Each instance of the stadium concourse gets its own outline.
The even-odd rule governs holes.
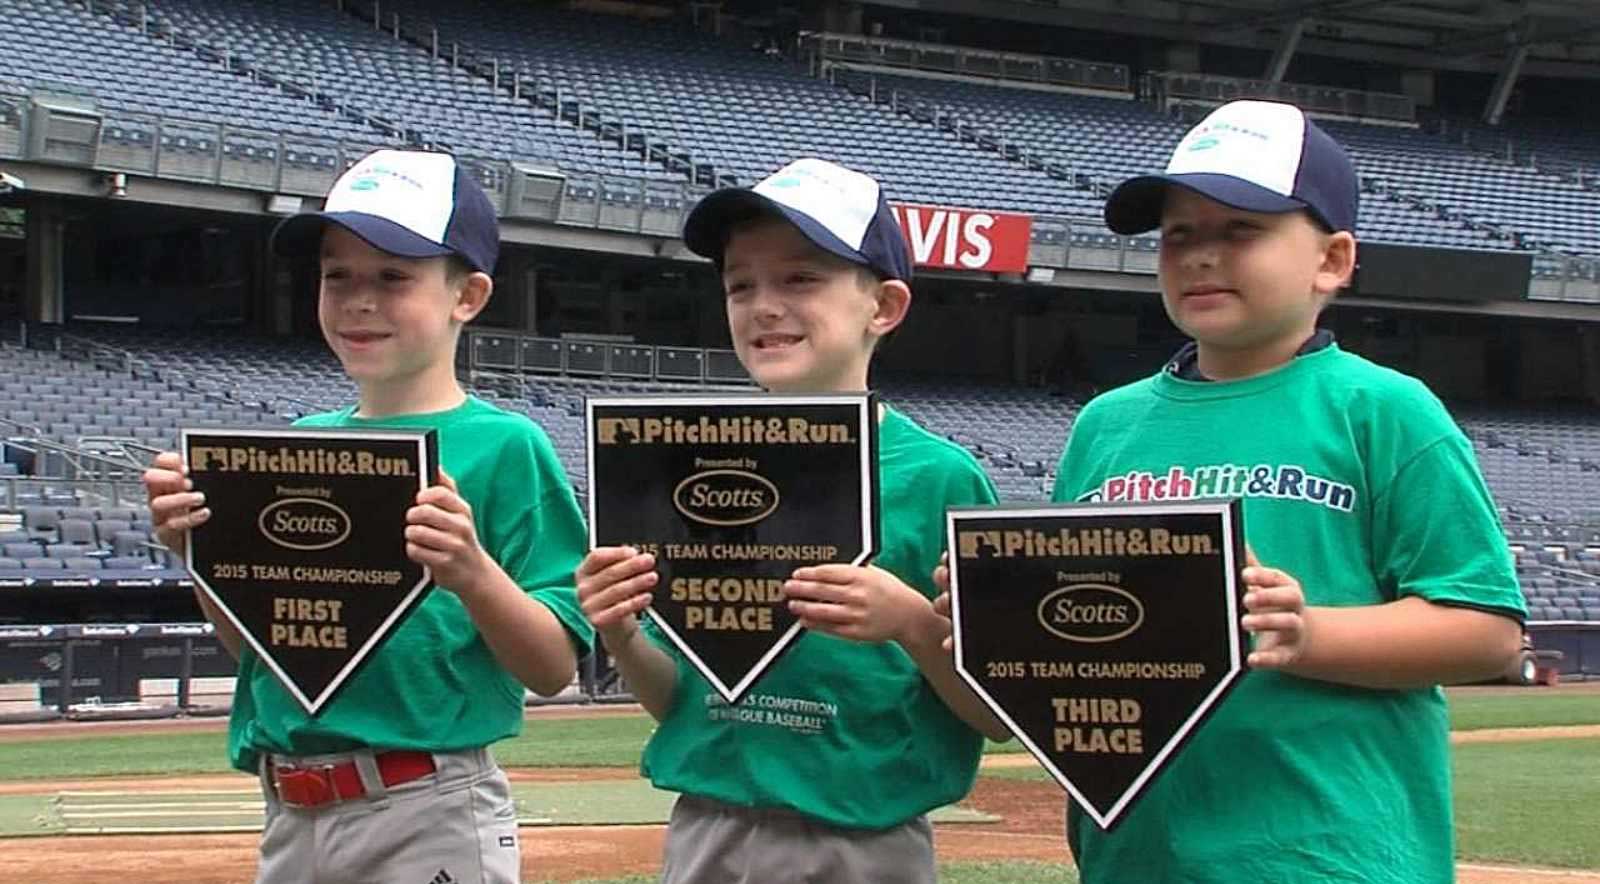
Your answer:
[[[936,13],[848,3],[590,3],[285,0],[220,4],[188,0],[0,0],[0,501],[0,678],[9,712],[35,717],[202,707],[205,690],[225,690],[231,667],[199,620],[182,567],[153,541],[136,473],[183,426],[272,427],[352,400],[354,390],[315,335],[313,273],[270,258],[265,237],[278,216],[311,207],[338,172],[374,146],[405,144],[454,151],[472,168],[500,210],[505,241],[495,298],[464,346],[460,374],[478,395],[538,420],[584,494],[582,400],[587,394],[748,385],[728,348],[716,277],[676,239],[685,211],[713,186],[750,183],[797,155],[825,156],[878,176],[894,199],[919,267],[913,316],[880,353],[875,385],[890,403],[974,452],[1007,500],[1045,499],[1062,441],[1080,407],[1099,391],[1154,371],[1180,343],[1154,295],[1155,240],[1112,235],[1098,218],[1109,187],[1131,172],[1158,166],[1190,122],[1220,101],[1246,96],[1292,100],[1320,117],[1358,162],[1363,270],[1325,319],[1345,347],[1422,377],[1454,407],[1494,491],[1529,606],[1534,655],[1523,678],[1600,674],[1600,226],[1600,129],[1579,112],[1600,66],[1577,0],[1542,0],[1510,18],[1477,18],[1469,0],[1336,5],[1299,19],[1261,0],[1218,0],[1181,25],[1151,2],[1111,21],[1074,0],[1016,15],[973,0]],[[609,697],[617,686],[592,668],[571,697]]]

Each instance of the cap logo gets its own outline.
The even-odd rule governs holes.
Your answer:
[[[1195,140],[1188,148],[1188,152],[1197,152],[1214,148],[1221,142],[1217,137],[1208,135]]]
[[[375,190],[379,187],[379,182],[375,177],[367,176],[355,180],[349,186],[349,190],[360,192]]]

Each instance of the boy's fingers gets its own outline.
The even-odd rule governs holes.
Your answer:
[[[812,566],[796,569],[791,576],[794,580],[835,584],[845,584],[855,582],[860,573],[858,566],[838,564]]]
[[[932,606],[936,614],[947,619],[951,617],[952,613],[952,604],[949,592],[946,590],[934,599]]]
[[[164,494],[185,491],[192,487],[192,482],[179,472],[163,469],[152,468],[145,471],[141,477],[143,483],[152,494]]]
[[[1285,610],[1294,611],[1304,607],[1302,594],[1295,587],[1263,587],[1246,593],[1244,597],[1244,607],[1251,612],[1264,612],[1276,610]]]
[[[438,470],[438,485],[443,487],[453,494],[458,494],[458,487],[452,477],[441,467]]]
[[[579,590],[581,605],[589,610],[600,611],[622,604],[629,604],[641,597],[649,600],[659,575],[651,571],[611,585],[587,584]],[[649,602],[645,602],[638,605],[642,607]]]
[[[160,452],[153,458],[152,463],[154,467],[161,470],[177,472],[181,473],[183,469],[182,458],[178,452]]]
[[[1251,668],[1266,669],[1282,668],[1293,662],[1294,658],[1293,652],[1286,648],[1272,648],[1251,652],[1247,658],[1247,663]]]
[[[645,555],[635,555],[610,565],[597,573],[589,574],[590,582],[603,586],[607,586],[627,580],[643,573],[654,573],[655,560],[653,556]]]
[[[1250,567],[1256,567],[1260,566],[1260,562],[1249,545],[1246,543],[1245,551],[1246,565]]]
[[[598,547],[591,550],[584,558],[577,570],[576,574],[580,578],[598,573],[615,563],[631,557],[637,553],[630,547]]]
[[[1277,612],[1271,613],[1250,614],[1242,618],[1241,624],[1248,632],[1273,632],[1284,633],[1297,631],[1301,628],[1302,620],[1298,614]]]
[[[404,537],[409,543],[444,553],[453,553],[463,545],[456,534],[429,526],[414,523],[405,528]]]
[[[1284,572],[1278,569],[1258,566],[1252,566],[1245,569],[1242,575],[1245,583],[1261,587],[1269,587],[1289,585],[1295,583],[1294,579]]]
[[[471,506],[453,491],[442,486],[431,486],[418,493],[416,500],[418,506],[431,506],[450,512],[465,515],[471,515]]]
[[[934,569],[932,576],[933,581],[936,587],[943,593],[947,594],[949,590],[949,570],[947,565],[942,564]]]
[[[461,533],[470,533],[472,529],[471,520],[464,514],[451,512],[430,506],[419,506],[408,510],[406,516],[407,526],[424,526],[454,535]]]
[[[845,605],[854,600],[855,596],[848,588],[833,584],[791,579],[783,584],[782,591],[785,598],[818,602],[834,605]]]
[[[846,626],[854,624],[859,621],[859,613],[854,609],[841,605],[819,602],[791,600],[789,606],[791,612],[801,619],[808,628],[815,628],[815,625],[832,626]]]

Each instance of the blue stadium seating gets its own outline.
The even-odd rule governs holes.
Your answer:
[[[308,98],[297,97],[201,58],[196,52],[141,34],[137,28],[63,0],[0,0],[0,44],[9,48],[0,57],[0,79],[29,84],[64,84],[93,94],[104,109],[323,137],[372,141],[381,135],[371,127],[347,118]]]

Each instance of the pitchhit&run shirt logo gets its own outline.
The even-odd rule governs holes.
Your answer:
[[[1296,500],[1320,505],[1339,512],[1352,512],[1357,493],[1351,485],[1311,474],[1304,467],[1288,464],[1231,465],[1225,464],[1193,467],[1172,466],[1164,475],[1138,470],[1105,479],[1099,486],[1079,496],[1079,502],[1134,502],[1224,497],[1242,497]]]

